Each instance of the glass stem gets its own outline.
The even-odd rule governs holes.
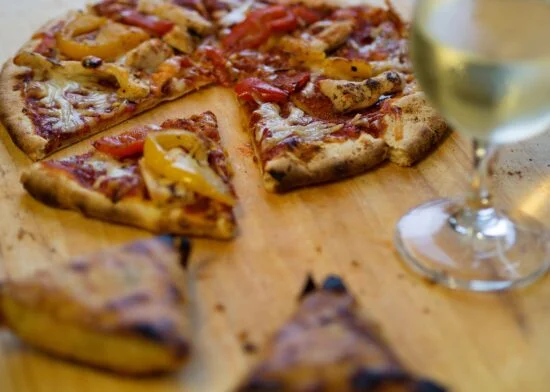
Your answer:
[[[453,229],[461,234],[470,235],[481,232],[485,232],[496,220],[496,213],[493,207],[491,191],[490,192],[491,173],[495,149],[487,142],[479,140],[474,140],[473,145],[474,165],[474,169],[471,181],[471,190],[466,198],[464,207],[458,211],[451,217],[449,222]]]
[[[473,212],[487,210],[493,210],[492,197],[490,189],[491,175],[491,167],[494,149],[487,142],[474,139],[473,144],[474,170],[471,181],[471,190],[467,202],[468,208]]]

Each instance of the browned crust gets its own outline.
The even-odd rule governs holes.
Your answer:
[[[48,141],[35,133],[35,127],[31,120],[25,113],[25,100],[20,89],[15,88],[17,84],[22,82],[17,78],[26,72],[26,69],[15,65],[10,58],[4,65],[0,74],[0,121],[3,123],[15,144],[32,159],[36,160],[44,157]]]
[[[348,177],[362,173],[384,161],[387,155],[387,148],[384,142],[367,134],[363,134],[358,139],[341,142],[320,143],[320,149],[310,161],[305,161],[288,152],[265,163],[263,170],[264,185],[268,191],[277,192],[287,191],[294,188],[331,181]]]
[[[41,163],[36,163],[22,174],[21,181],[26,190],[36,199],[46,204],[54,207],[79,211],[85,216],[102,220],[141,228],[156,233],[168,233],[182,235],[202,236],[219,239],[230,239],[234,237],[236,230],[236,226],[233,216],[229,214],[220,215],[216,221],[204,219],[190,219],[180,207],[163,208],[139,199],[124,199],[116,203],[99,193],[81,186],[75,181],[60,172],[49,169]]]
[[[436,110],[428,104],[424,95],[421,91],[397,99],[391,106],[398,108],[397,114],[390,114],[385,117],[387,128],[384,135],[384,139],[390,149],[390,160],[394,163],[401,166],[410,166],[428,155],[431,149],[440,142],[448,130],[448,126]]]

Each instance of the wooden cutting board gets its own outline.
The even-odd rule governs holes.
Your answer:
[[[454,292],[428,284],[408,271],[400,261],[391,241],[395,223],[406,210],[430,198],[455,195],[467,189],[471,152],[468,142],[452,133],[435,152],[414,168],[404,169],[387,164],[370,173],[342,182],[275,196],[264,191],[232,91],[215,87],[147,113],[115,129],[212,110],[218,115],[223,138],[236,171],[235,185],[241,201],[237,213],[241,232],[234,242],[196,241],[191,265],[194,354],[191,363],[175,376],[148,380],[126,379],[53,359],[26,347],[6,331],[0,331],[0,392],[102,391],[155,392],[189,391],[228,392],[257,358],[242,348],[247,345],[261,346],[295,308],[296,297],[308,272],[320,279],[332,272],[343,276],[362,305],[370,311],[403,361],[413,370],[436,378],[458,391],[550,391],[550,281],[547,277],[527,289],[507,293],[482,295]],[[18,180],[21,171],[31,162],[14,146],[4,129],[0,131],[0,276],[21,276],[39,268],[65,262],[68,258],[111,245],[149,236],[146,232],[86,219],[78,214],[44,207],[25,194]],[[528,142],[504,148],[495,175],[495,194],[500,205],[533,215],[550,227],[550,133]],[[65,0],[3,0],[0,16],[0,61],[5,61],[44,21],[84,2]],[[410,1],[401,0],[397,5],[403,10],[410,8]]]

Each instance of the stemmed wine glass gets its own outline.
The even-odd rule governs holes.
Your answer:
[[[550,2],[542,0],[416,0],[411,37],[412,58],[417,79],[430,101],[456,130],[474,138],[474,171],[470,193],[463,198],[435,200],[416,207],[400,219],[396,231],[396,245],[403,258],[413,269],[446,286],[477,291],[500,290],[529,283],[544,274],[550,263],[550,253],[544,228],[537,220],[519,212],[511,214],[495,209],[489,187],[491,157],[498,145],[520,141],[544,132],[550,125]]]

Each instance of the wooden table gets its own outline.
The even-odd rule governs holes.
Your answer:
[[[308,272],[320,279],[331,272],[343,275],[360,302],[378,322],[401,358],[412,370],[435,377],[459,391],[550,391],[550,284],[548,277],[522,291],[484,295],[454,292],[428,284],[409,272],[401,263],[391,241],[396,220],[412,206],[431,198],[458,194],[466,189],[470,165],[470,144],[454,133],[437,150],[415,168],[403,169],[387,164],[372,172],[347,181],[283,195],[269,195],[263,190],[246,135],[241,128],[236,103],[231,92],[215,87],[145,114],[125,126],[213,109],[218,116],[223,137],[236,170],[235,184],[240,198],[238,213],[241,234],[234,242],[194,241],[195,249],[190,268],[194,283],[191,288],[194,355],[190,364],[175,376],[149,380],[125,379],[50,358],[24,346],[7,331],[0,331],[0,392],[102,391],[155,392],[187,391],[228,392],[256,359],[242,348],[247,341],[260,346],[295,308],[296,297]],[[105,246],[147,236],[145,232],[86,219],[76,213],[46,208],[26,195],[18,181],[21,170],[31,164],[2,129],[0,149],[0,276],[19,276]],[[550,133],[523,144],[504,148],[495,175],[495,190],[499,204],[531,214],[550,226]],[[4,0],[0,16],[0,61],[6,60],[43,21],[85,1],[55,0]],[[402,0],[401,7],[411,4]]]

